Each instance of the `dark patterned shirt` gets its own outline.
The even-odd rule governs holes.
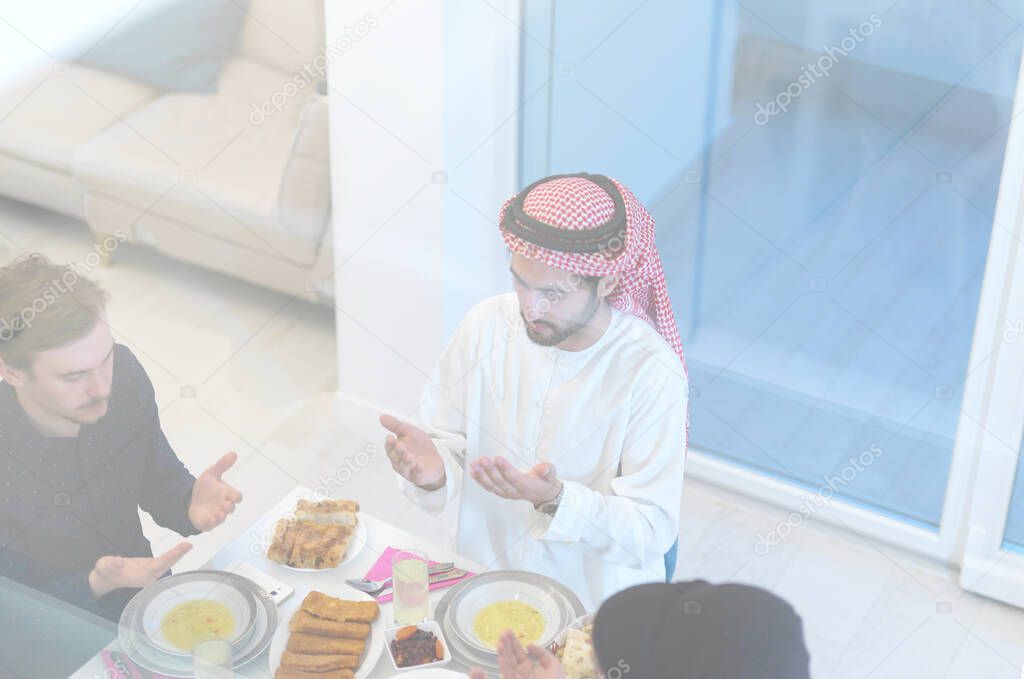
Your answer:
[[[153,386],[141,364],[128,348],[115,344],[112,390],[106,415],[94,424],[83,424],[76,438],[46,438],[36,429],[19,404],[12,386],[0,382],[0,574],[114,620],[136,590],[118,589],[97,601],[92,595],[86,578],[101,556],[152,557],[150,544],[143,534],[138,508],[148,512],[158,524],[186,536],[198,533],[187,516],[194,479],[175,454],[162,431]]]

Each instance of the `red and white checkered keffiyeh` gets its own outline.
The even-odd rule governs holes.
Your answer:
[[[621,311],[632,314],[650,323],[668,343],[683,364],[685,374],[686,363],[660,257],[656,247],[654,219],[630,190],[616,180],[610,179],[623,195],[626,211],[625,235],[616,242],[614,247],[591,253],[567,253],[540,247],[502,228],[502,235],[511,251],[581,276],[619,275],[619,284],[609,297],[610,304]],[[523,211],[527,216],[551,226],[568,230],[582,230],[593,229],[608,222],[615,215],[615,205],[611,196],[602,187],[585,177],[565,176],[538,183],[523,200]],[[506,212],[517,196],[513,196],[501,207],[498,224],[504,223]]]

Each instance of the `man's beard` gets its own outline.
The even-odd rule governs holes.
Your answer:
[[[553,334],[546,336],[538,335],[531,331],[529,323],[521,310],[520,313],[528,338],[537,345],[544,346],[554,346],[563,342],[588,325],[600,308],[600,299],[595,290],[587,306],[578,317],[561,329],[550,323],[538,320],[533,325],[546,326],[554,330]]]

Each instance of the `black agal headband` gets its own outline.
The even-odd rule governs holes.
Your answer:
[[[560,252],[585,254],[603,251],[618,239],[619,245],[625,239],[627,218],[624,198],[615,183],[605,175],[582,173],[555,175],[538,180],[521,191],[510,204],[500,225],[502,229],[526,241],[543,248]],[[524,204],[529,193],[539,185],[553,180],[577,176],[592,182],[604,190],[612,199],[615,209],[614,215],[606,222],[592,229],[580,230],[565,229],[538,221],[525,213]]]

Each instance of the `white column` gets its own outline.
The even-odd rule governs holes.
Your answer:
[[[518,72],[519,51],[518,0],[487,4],[474,0],[415,2],[408,0],[326,0],[327,46],[343,47],[329,65],[329,88],[337,316],[339,393],[346,400],[367,405],[369,412],[382,406],[403,415],[415,409],[423,383],[459,318],[475,301],[503,289],[505,260],[495,218],[500,202],[516,189]]]

